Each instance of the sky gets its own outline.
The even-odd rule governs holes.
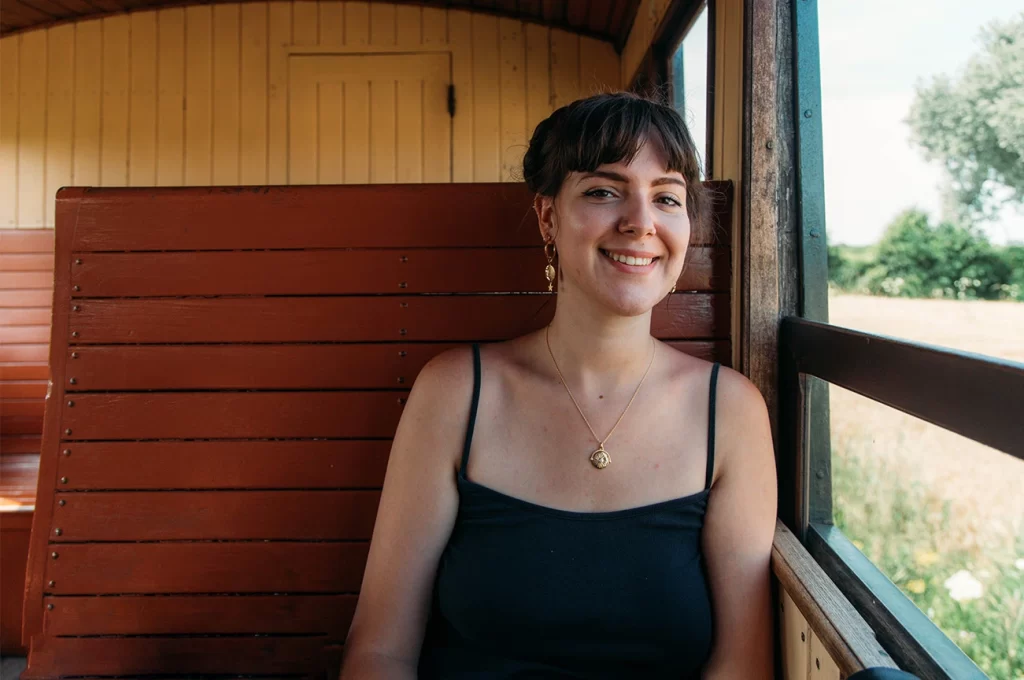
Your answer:
[[[996,19],[1006,20],[1022,13],[1022,0],[928,0],[818,0],[821,69],[826,221],[829,242],[862,245],[877,242],[888,223],[903,209],[918,206],[936,217],[940,216],[942,171],[938,164],[925,161],[921,152],[911,144],[906,122],[916,85],[940,74],[956,75],[979,48],[979,29]],[[982,225],[994,243],[1024,240],[1024,213],[1008,208],[994,222]]]

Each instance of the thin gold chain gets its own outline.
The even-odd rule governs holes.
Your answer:
[[[652,336],[652,349],[650,362],[645,372],[637,386],[630,400],[609,433],[603,440],[598,437],[571,391],[559,368],[550,345],[550,324],[546,329],[545,337],[548,350],[557,373],[562,383],[581,416],[594,437],[599,442],[599,446],[602,450],[604,445],[610,438],[632,404],[636,397],[653,364],[656,353],[657,343]]]

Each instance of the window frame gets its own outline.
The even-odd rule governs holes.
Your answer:
[[[820,71],[817,0],[792,2],[793,115],[795,134],[796,211],[799,271],[799,316],[782,319],[779,338],[779,440],[780,518],[798,535],[810,553],[873,628],[881,644],[902,667],[923,677],[963,680],[984,680],[987,676],[833,524],[830,426],[828,384],[839,386],[1024,460],[1024,425],[1014,419],[1004,404],[1024,402],[1024,364],[845,329],[828,324],[828,272],[825,227]],[[967,403],[955,395],[971,394]]]

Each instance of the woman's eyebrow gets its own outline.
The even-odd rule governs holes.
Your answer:
[[[667,184],[676,184],[685,188],[685,182],[681,179],[676,177],[667,176],[656,179],[652,182],[652,186],[659,186]]]
[[[591,172],[585,173],[579,178],[578,183],[590,178],[601,178],[624,183],[628,183],[628,178],[619,173],[608,171],[596,170]],[[667,184],[676,184],[685,188],[685,182],[678,177],[664,176],[653,181],[650,186],[659,186]]]

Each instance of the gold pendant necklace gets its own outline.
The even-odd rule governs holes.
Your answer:
[[[656,353],[657,343],[652,336],[652,349],[650,362],[627,405],[609,432],[603,440],[597,436],[589,422],[572,393],[558,366],[550,345],[550,324],[546,329],[545,340],[555,369],[563,385],[594,438],[598,440],[599,446],[590,456],[590,462],[598,469],[603,469],[609,465],[611,461],[610,453],[605,449],[605,443],[612,435],[635,399],[653,364]]]

